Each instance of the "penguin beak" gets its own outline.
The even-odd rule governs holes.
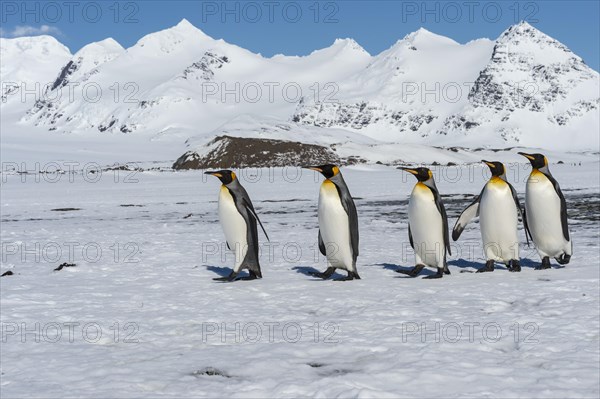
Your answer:
[[[536,158],[531,155],[523,152],[518,152],[518,154],[523,156],[530,160],[534,160]]]
[[[307,166],[309,167],[305,167],[305,169],[308,169],[316,171],[320,173],[324,172],[323,171],[321,168],[314,166]]]
[[[414,175],[416,175],[419,173],[416,170],[409,168],[400,167],[402,168],[399,168],[405,171]]]
[[[217,172],[209,171],[205,172],[204,174],[208,175],[212,175],[217,177],[219,178],[223,177],[221,173]]]
[[[481,161],[486,164],[488,166],[493,169],[494,167],[495,169],[495,165],[491,162],[484,160]]]

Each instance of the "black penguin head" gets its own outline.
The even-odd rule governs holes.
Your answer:
[[[328,179],[333,177],[340,173],[339,168],[338,166],[331,164],[325,164],[327,165],[315,166],[310,166],[305,168],[309,169],[314,170],[321,173],[325,177]]]
[[[542,154],[538,153],[533,154],[529,154],[522,152],[517,153],[523,156],[529,160],[531,164],[534,169],[539,169],[544,167],[548,165],[548,162],[546,157]]]
[[[433,177],[431,170],[427,168],[423,167],[418,167],[420,168],[399,168],[401,169],[412,174],[416,177],[419,182],[425,182],[429,180]]]
[[[221,170],[217,171],[208,171],[204,174],[211,175],[218,177],[221,182],[225,185],[229,184],[236,179],[236,176],[234,172],[230,170]]]
[[[490,169],[492,173],[492,176],[497,176],[499,177],[505,174],[505,169],[504,165],[500,162],[495,161],[493,162],[482,160]]]

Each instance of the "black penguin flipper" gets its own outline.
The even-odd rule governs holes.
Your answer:
[[[442,224],[444,241],[444,245],[449,254],[451,255],[451,250],[450,248],[448,222],[447,214],[439,193],[436,188],[428,186],[433,194],[436,206],[442,218]]]
[[[522,219],[525,231],[525,234],[528,247],[530,244],[529,238],[531,235],[528,225],[525,213],[523,209],[520,204],[520,202],[518,198],[517,193],[513,186],[509,183],[507,182],[508,186],[510,187],[513,198],[520,218]]]
[[[526,239],[528,234],[529,237],[529,240],[533,241],[533,238],[529,229],[527,217],[526,207],[523,207],[522,211],[522,215],[525,229],[526,235]]]
[[[556,192],[559,197],[561,205],[561,220],[563,235],[566,240],[570,242],[570,236],[568,228],[568,224],[567,209],[566,201],[558,183],[550,173],[544,174],[550,181],[553,185]]]
[[[467,224],[473,219],[479,215],[479,205],[483,190],[479,196],[476,196],[474,200],[461,214],[457,220],[453,229],[452,238],[455,242],[459,238]]]
[[[410,244],[414,251],[414,243],[411,230],[410,223],[408,225],[408,230],[409,240]]]
[[[247,213],[246,212],[247,228],[247,235],[248,249],[244,259],[242,262],[242,266],[241,269],[247,268],[250,271],[254,272],[259,278],[262,277],[261,269],[259,259],[259,251],[258,232],[256,219]]]
[[[254,208],[250,200],[246,198],[243,199],[243,200],[246,207],[258,222],[268,241],[270,241],[270,240],[267,233]]]
[[[358,223],[358,219],[356,207],[354,201],[349,192],[343,180],[340,182],[345,185],[342,189],[338,182],[334,182],[340,198],[343,207],[348,215],[349,221],[350,237],[354,260],[358,257],[359,253],[359,244]]]
[[[319,249],[322,255],[326,256],[326,248],[321,235],[320,230],[319,228],[318,237],[318,243]]]
[[[441,207],[441,211],[443,222],[443,228],[444,244],[449,255],[452,255],[450,245],[449,234],[449,230],[447,214],[444,205],[440,202]]]

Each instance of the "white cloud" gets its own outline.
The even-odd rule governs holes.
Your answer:
[[[15,37],[28,36],[45,35],[43,34],[61,36],[62,32],[58,28],[46,25],[41,25],[40,27],[36,27],[27,25],[20,25],[15,27],[12,31],[10,31],[0,28],[0,36],[5,37]]]

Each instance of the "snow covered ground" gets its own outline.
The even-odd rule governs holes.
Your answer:
[[[484,265],[477,223],[469,226],[454,247],[450,262],[451,275],[439,280],[410,279],[394,271],[414,265],[407,237],[407,200],[415,178],[387,166],[344,167],[343,173],[357,203],[361,228],[360,281],[340,282],[315,280],[306,272],[327,267],[317,250],[317,196],[321,178],[311,171],[276,169],[246,170],[239,173],[272,240],[269,248],[261,232],[263,279],[223,284],[211,279],[227,273],[233,259],[223,248],[224,238],[217,219],[218,180],[200,172],[105,172],[96,176],[60,175],[2,175],[2,271],[15,273],[0,279],[2,338],[1,389],[3,397],[429,397],[589,397],[599,396],[599,271],[600,175],[598,162],[585,157],[581,166],[570,163],[550,166],[567,196],[575,256],[566,268],[534,271],[539,260],[534,250],[522,245],[523,272],[510,274],[502,267],[484,275],[469,273]],[[448,208],[450,223],[480,190],[489,172],[479,165],[435,169],[438,184]],[[521,164],[510,177],[522,197],[529,168]],[[54,268],[64,262],[76,263],[75,267]]]

